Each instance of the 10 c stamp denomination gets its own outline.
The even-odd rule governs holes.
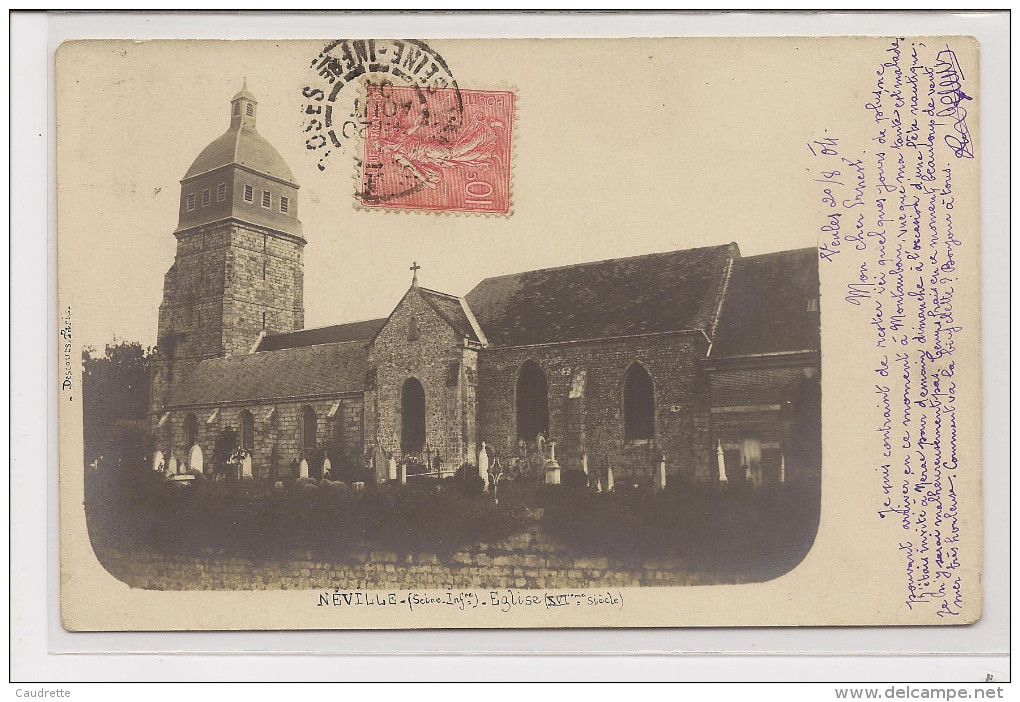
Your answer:
[[[363,206],[417,210],[509,214],[511,206],[511,153],[515,95],[509,91],[439,89],[424,93],[413,86],[367,85],[368,126],[364,141],[359,199]]]

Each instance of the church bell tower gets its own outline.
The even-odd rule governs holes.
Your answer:
[[[202,359],[248,353],[261,335],[294,331],[303,328],[303,249],[306,243],[298,216],[298,188],[292,173],[278,151],[257,132],[258,102],[245,83],[229,103],[230,128],[201,152],[181,181],[176,258],[165,276],[163,298],[159,313],[157,347],[159,360],[152,379],[150,410],[157,413],[170,401],[174,386]]]

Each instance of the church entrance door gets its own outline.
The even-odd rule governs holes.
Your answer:
[[[401,402],[401,449],[404,454],[418,454],[423,450],[425,441],[425,394],[422,384],[417,379],[412,377],[405,381],[402,389]]]

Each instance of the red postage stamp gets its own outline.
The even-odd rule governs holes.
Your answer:
[[[369,85],[367,97],[367,126],[358,198],[363,206],[372,208],[509,214],[511,205],[511,153],[515,100],[514,92],[447,88],[428,90],[415,86]]]

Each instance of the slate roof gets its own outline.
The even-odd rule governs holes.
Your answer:
[[[243,80],[242,88],[234,96],[231,100],[231,102],[237,101],[238,99],[245,98],[253,102],[257,102],[256,98],[250,91],[247,86],[246,77]]]
[[[321,344],[338,343],[352,341],[370,341],[387,320],[383,318],[317,328],[300,330],[293,332],[269,335],[264,338],[257,348],[257,352],[265,352]]]
[[[818,255],[814,247],[741,258],[735,261],[710,356],[715,357],[820,349],[819,312],[809,310],[809,299],[819,297]]]
[[[218,404],[241,401],[263,401],[312,395],[323,395],[362,391],[365,386],[368,350],[365,341],[352,341],[340,343],[317,344],[230,357],[202,360],[173,392],[169,405]]]
[[[185,174],[184,180],[230,164],[238,164],[291,183],[295,183],[293,174],[277,150],[252,127],[238,125],[230,129],[207,146],[199,155]]]
[[[730,258],[739,255],[737,244],[732,244],[645,255],[527,272],[485,279],[465,297],[488,341],[493,345],[513,346],[695,329],[710,329],[713,324]]]
[[[480,341],[479,337],[464,308],[461,298],[437,291],[419,287],[419,291],[432,306],[454,329],[458,334],[476,342]]]

